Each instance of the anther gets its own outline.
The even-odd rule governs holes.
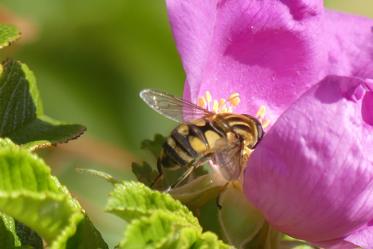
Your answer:
[[[206,91],[203,96],[198,98],[197,101],[197,105],[203,108],[213,111],[217,113],[233,113],[233,109],[239,105],[240,101],[240,97],[239,93],[236,92],[231,94],[229,98],[228,99],[222,98],[218,100],[213,99],[212,95],[210,91]]]
[[[207,104],[205,97],[199,97],[198,100],[198,106],[203,107],[201,108],[206,108]]]
[[[229,102],[234,106],[238,106],[240,102],[240,97],[239,93],[234,93],[232,94],[231,94],[229,98]]]
[[[265,130],[265,128],[269,127],[270,123],[270,120],[268,119],[266,119],[262,122],[262,126]]]
[[[225,113],[229,112],[227,107],[225,106],[219,109],[221,113]]]
[[[265,116],[266,111],[266,107],[262,105],[261,105],[258,110],[256,114],[256,118],[257,116],[260,120],[261,119]]]
[[[214,100],[213,103],[213,110],[214,112],[218,112],[219,110],[219,104],[217,100]]]
[[[219,101],[219,108],[221,108],[225,105],[226,101],[224,98],[221,98]]]
[[[224,98],[222,98],[219,100],[219,104],[218,108],[219,112],[224,112],[222,113],[226,112],[227,108],[226,101]]]

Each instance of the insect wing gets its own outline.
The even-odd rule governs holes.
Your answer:
[[[220,142],[219,149],[214,153],[211,160],[214,168],[217,171],[228,181],[238,179],[241,173],[242,167],[242,162],[243,162],[241,153],[243,144],[238,139],[235,143],[230,143],[226,140]]]
[[[149,89],[145,89],[140,92],[140,96],[143,100],[146,103],[153,109],[157,112],[168,118],[177,122],[187,122],[209,115],[214,114],[211,112],[190,102],[174,96],[160,91]]]

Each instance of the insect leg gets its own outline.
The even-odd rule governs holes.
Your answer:
[[[179,177],[175,183],[170,186],[171,189],[176,187],[182,183],[182,182],[188,178],[188,176],[198,167],[195,165],[191,166],[189,166],[189,168],[184,172],[182,176]]]
[[[181,177],[178,178],[176,182],[169,187],[169,190],[180,185],[183,181],[187,179],[195,169],[199,167],[208,160],[208,158],[212,155],[209,153],[206,154],[197,159],[192,161],[183,167],[187,167],[188,168]]]

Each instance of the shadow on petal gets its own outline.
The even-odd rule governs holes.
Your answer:
[[[372,125],[373,125],[373,92],[369,92],[364,96],[362,104],[362,115],[363,119],[367,124]]]
[[[293,73],[291,74],[296,74],[295,65],[307,65],[307,59],[304,55],[307,46],[298,34],[288,29],[264,29],[256,32],[254,26],[253,26],[241,32],[232,35],[232,41],[228,47],[227,47],[224,55],[229,56],[241,63],[252,66],[257,66],[271,70],[279,75]]]

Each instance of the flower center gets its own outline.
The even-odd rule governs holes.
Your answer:
[[[217,99],[213,99],[211,94],[210,91],[206,91],[204,95],[203,96],[198,98],[198,106],[199,106],[208,110],[211,110],[216,113],[232,113],[237,106],[239,105],[240,101],[240,94],[235,92],[231,94],[228,98],[229,99],[221,98],[218,101]]]
[[[198,98],[198,106],[214,112],[217,113],[233,113],[235,108],[239,105],[241,101],[240,94],[236,92],[232,92],[227,99],[223,98],[221,98],[218,100],[213,98],[210,91],[206,91],[204,95]],[[263,128],[267,128],[270,124],[270,120],[265,117],[267,109],[264,105],[261,105],[258,110],[255,116],[262,125]]]

